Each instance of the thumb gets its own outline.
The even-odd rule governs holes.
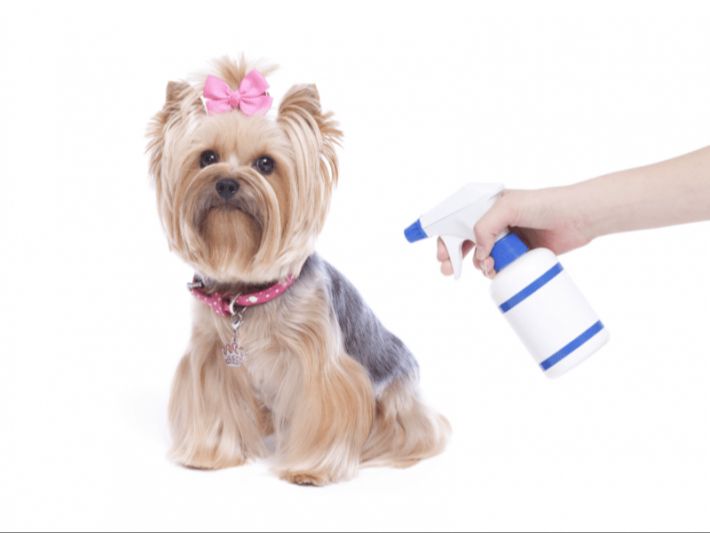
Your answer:
[[[482,262],[489,256],[497,238],[511,226],[513,225],[514,218],[512,209],[508,206],[508,202],[504,200],[505,196],[503,196],[492,207],[478,222],[474,228],[474,232],[476,245],[475,258],[478,262]]]

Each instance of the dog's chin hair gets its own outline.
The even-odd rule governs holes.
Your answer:
[[[249,202],[240,197],[230,201],[225,201],[216,197],[212,194],[208,194],[198,205],[195,211],[194,219],[191,223],[199,234],[204,238],[206,237],[205,229],[209,216],[216,212],[220,212],[225,214],[222,218],[225,220],[231,220],[227,215],[231,213],[235,214],[233,222],[226,223],[223,228],[226,233],[233,232],[235,240],[240,237],[240,224],[244,219],[242,215],[246,215],[252,221],[253,225],[258,231],[260,240],[263,232],[264,224],[262,217],[257,208]],[[212,244],[207,242],[208,246]]]
[[[232,207],[219,207],[210,209],[204,218],[200,232],[204,245],[203,250],[205,254],[202,270],[208,269],[211,277],[229,282],[229,278],[242,277],[250,269],[250,265],[259,248],[262,237],[262,231],[260,226],[252,215],[242,210]]]

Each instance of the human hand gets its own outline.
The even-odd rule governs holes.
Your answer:
[[[558,255],[582,246],[590,242],[594,236],[589,226],[585,221],[585,198],[575,190],[575,186],[536,190],[505,190],[495,204],[479,221],[473,229],[476,244],[473,265],[489,277],[495,276],[494,262],[490,255],[491,250],[497,238],[509,228],[522,238],[530,248],[548,248]],[[444,275],[453,275],[453,269],[448,252],[440,238],[438,244],[438,259],[441,263],[441,270]],[[463,246],[464,257],[475,247],[473,241],[466,241]]]
[[[531,248],[544,247],[561,254],[587,244],[595,237],[613,233],[710,220],[710,146],[684,155],[650,165],[613,173],[569,186],[537,190],[516,190],[504,191],[498,200],[472,230],[477,244],[473,264],[491,278],[494,274],[494,261],[489,255],[497,237],[509,229],[519,235]],[[448,252],[439,240],[438,256],[443,274],[451,275],[453,271]],[[465,256],[474,248],[473,241],[467,241],[462,248]]]

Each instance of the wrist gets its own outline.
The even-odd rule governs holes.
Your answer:
[[[590,242],[594,239],[605,234],[604,221],[600,214],[604,211],[600,206],[600,200],[588,186],[588,181],[554,188],[555,200],[556,205],[560,206],[560,222],[565,226],[583,242]]]

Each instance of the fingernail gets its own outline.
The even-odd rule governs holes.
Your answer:
[[[442,262],[440,269],[442,274],[446,276],[448,276],[452,274],[453,273],[453,269],[450,262],[448,261],[444,261],[446,262]]]
[[[484,260],[481,264],[481,268],[485,276],[489,278],[493,277],[494,273],[494,264],[492,258],[489,257]]]

